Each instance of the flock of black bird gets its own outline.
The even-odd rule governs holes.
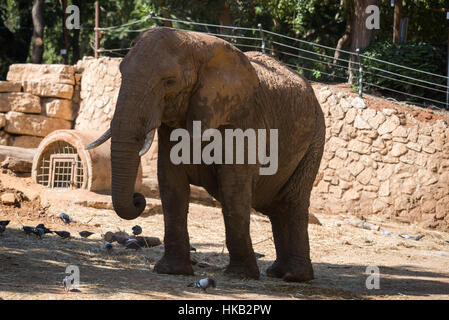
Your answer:
[[[33,234],[37,236],[38,238],[42,238],[45,234],[53,233],[64,239],[70,238],[71,234],[67,231],[53,231],[46,227],[41,223],[34,227],[30,226],[23,226],[22,228],[25,234],[28,235]],[[66,224],[69,224],[75,222],[70,216],[65,213],[62,213],[57,216]],[[4,221],[0,221],[0,234],[6,231],[6,226],[10,223],[9,219]],[[87,238],[95,233],[87,231],[82,231],[78,233],[82,238]]]
[[[35,227],[27,226],[23,226],[23,230],[26,235],[34,234],[39,238],[48,233],[54,233],[64,239],[70,238],[71,234],[66,231],[53,231],[45,227],[45,225],[41,223]],[[105,248],[108,252],[114,248],[112,242],[115,241],[120,244],[125,245],[127,249],[133,249],[137,250],[143,247],[136,238],[122,237],[113,235],[113,241],[105,243]],[[216,281],[211,278],[205,278],[189,284],[188,287],[200,288],[205,293],[207,288],[211,287],[216,288]],[[75,222],[69,215],[62,213],[57,216],[66,224],[69,224]],[[0,221],[0,234],[2,234],[5,230],[10,221],[6,220],[4,221]],[[133,235],[137,236],[142,233],[142,229],[138,224],[132,228]],[[82,238],[87,238],[95,233],[87,231],[82,231],[78,233]],[[67,276],[63,281],[64,288],[67,290],[70,286],[67,282]],[[255,252],[256,258],[260,258],[265,255]],[[193,251],[198,251],[191,245],[190,250]]]

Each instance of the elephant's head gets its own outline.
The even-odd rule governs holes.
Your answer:
[[[125,219],[136,219],[145,208],[145,200],[143,196],[133,191],[141,155],[149,149],[156,129],[163,123],[175,128],[182,127],[192,130],[192,121],[197,120],[201,121],[203,130],[209,128],[217,128],[228,123],[233,114],[245,107],[248,100],[259,83],[256,73],[245,55],[226,41],[200,33],[189,32],[168,28],[155,28],[141,34],[135,45],[129,52],[120,64],[122,81],[114,115],[110,129],[89,147],[96,146],[111,137],[112,197],[114,208],[118,215]]]

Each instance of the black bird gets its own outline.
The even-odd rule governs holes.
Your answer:
[[[44,226],[44,224],[40,224],[36,226],[35,229],[42,229],[44,232],[44,234],[51,233],[52,233],[54,232]]]
[[[130,239],[127,241],[126,248],[127,249],[133,249],[137,251],[137,250],[141,249],[141,245],[139,244],[138,240],[134,239]]]
[[[417,241],[418,241],[425,236],[423,235],[413,236],[405,234],[404,235],[400,234],[399,237],[407,239],[411,239]]]
[[[128,240],[130,239],[128,237],[124,237],[116,235],[113,235],[112,238],[111,244],[114,240],[115,241],[122,245],[126,245]]]
[[[132,229],[134,235],[136,236],[142,233],[142,229],[139,225],[135,225]]]
[[[260,253],[254,252],[256,260],[257,259],[264,257],[265,257],[265,255]]]
[[[45,233],[45,230],[41,228],[34,228],[33,232],[37,237],[42,238],[42,237]]]
[[[94,233],[87,231],[82,231],[78,233],[80,234],[79,235],[84,238],[87,238],[93,234],[94,234]]]
[[[197,250],[195,247],[191,246],[190,247],[190,251],[196,252]]]
[[[203,292],[207,292],[206,289],[210,287],[216,288],[216,283],[214,279],[210,278],[205,278],[195,282],[191,283],[187,286],[190,287],[200,288]]]
[[[70,237],[70,233],[66,231],[54,231],[57,235],[65,239]]]
[[[64,213],[61,213],[57,216],[66,224],[70,224],[71,222],[75,222],[70,216]]]
[[[28,226],[23,226],[23,231],[26,232],[24,233],[28,235],[32,233],[35,233],[35,228]]]
[[[9,223],[11,221],[7,220],[4,220],[6,221],[0,221],[0,225],[6,227]]]

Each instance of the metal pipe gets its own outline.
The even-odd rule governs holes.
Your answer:
[[[357,47],[356,51],[358,59],[359,65],[359,89],[358,93],[360,98],[362,98],[363,92],[363,67],[360,58],[360,49],[358,48]]]
[[[446,109],[449,110],[449,38],[448,36],[448,40],[447,57],[447,86],[446,91],[447,89],[446,98]],[[449,12],[447,12],[447,17],[446,15],[448,22],[448,30],[449,28]]]
[[[265,43],[263,31],[262,24],[260,23],[259,22],[258,26],[260,34],[261,42],[262,53],[265,53]]]
[[[100,6],[99,1],[96,1],[95,4],[95,42],[94,57],[97,58],[99,57],[99,50],[98,52],[100,45],[99,41],[101,31],[99,30],[100,24]]]

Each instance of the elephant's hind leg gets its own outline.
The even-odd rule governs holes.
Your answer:
[[[314,181],[319,168],[320,163],[323,150],[323,143],[321,139],[313,143],[289,180],[280,193],[275,205],[272,208],[270,217],[276,249],[277,260],[267,269],[267,276],[282,278],[286,281],[293,281],[297,282],[306,281],[313,279],[314,275],[310,257],[310,253],[308,231],[308,218],[309,212],[310,196]]]

